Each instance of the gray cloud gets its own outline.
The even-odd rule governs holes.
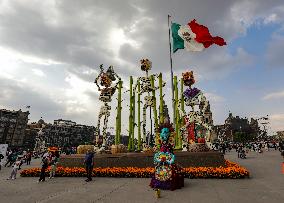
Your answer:
[[[64,106],[59,104],[55,102],[46,95],[28,88],[21,83],[12,80],[1,78],[0,83],[0,91],[4,94],[0,98],[0,102],[3,107],[15,109],[22,109],[24,112],[27,105],[31,106],[30,112],[32,113],[31,118],[32,120],[36,120],[42,116],[46,118],[49,121],[53,120],[54,116],[58,116],[64,114]]]

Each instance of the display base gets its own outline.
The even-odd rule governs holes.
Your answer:
[[[95,154],[94,161],[94,167],[137,167],[141,168],[150,167],[154,167],[153,158],[154,153],[145,153],[139,152],[141,153],[129,153],[107,154]],[[205,152],[187,152],[177,151],[173,153],[175,153],[176,159],[176,163],[182,167],[214,167],[225,166],[225,161],[223,153],[213,151]],[[66,167],[84,167],[84,162],[85,154],[78,154],[76,155],[63,155],[60,157],[60,161],[59,165]]]

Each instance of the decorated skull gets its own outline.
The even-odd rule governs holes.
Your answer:
[[[110,66],[107,71],[106,74],[108,75],[109,79],[112,79],[110,80],[115,81],[116,80],[115,75],[113,68],[113,66]]]
[[[144,71],[149,71],[150,70],[152,66],[152,62],[148,59],[142,59],[140,60],[141,66],[141,70]]]
[[[161,130],[160,137],[163,142],[168,140],[170,133],[170,132],[169,128],[164,128]]]
[[[194,84],[195,83],[194,74],[193,76],[193,71],[189,71],[182,73],[182,76],[185,86],[190,86]]]

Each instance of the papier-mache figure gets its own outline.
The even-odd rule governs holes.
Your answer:
[[[209,101],[206,98],[202,91],[197,88],[192,86],[195,82],[193,71],[188,71],[182,74],[182,78],[184,82],[184,85],[189,87],[183,92],[183,94],[185,101],[185,105],[190,106],[192,110],[187,113],[182,111],[185,125],[180,129],[181,133],[183,137],[183,146],[188,146],[197,143],[205,143],[210,140],[210,136],[212,128],[212,121]],[[199,111],[195,111],[195,106],[199,106]]]
[[[171,123],[167,122],[159,125],[159,139],[157,147],[159,150],[155,153],[154,158],[155,169],[155,173],[151,180],[150,186],[155,189],[174,190],[180,188],[184,186],[184,180],[182,172],[182,169],[175,164],[175,156],[173,152],[174,142],[174,129]]]
[[[106,72],[105,72],[103,68],[103,64],[101,64],[100,67],[100,73],[95,80],[95,84],[97,85],[98,89],[101,93],[100,94],[99,100],[105,103],[101,106],[98,118],[97,129],[95,136],[99,137],[100,135],[100,125],[101,119],[104,115],[103,137],[103,143],[105,146],[106,142],[106,137],[107,133],[106,132],[108,121],[108,119],[110,115],[111,106],[107,105],[112,101],[112,97],[116,90],[121,79],[114,71],[112,66],[110,66]]]
[[[148,94],[144,97],[143,114],[143,120],[142,124],[143,128],[143,144],[145,147],[146,139],[146,111],[148,107],[152,109],[153,107],[154,109],[154,104],[155,96],[151,95],[153,96],[150,95],[153,90],[155,90],[159,89],[159,86],[152,85],[151,82],[151,78],[152,76],[154,80],[160,76],[157,74],[148,75],[148,71],[150,71],[152,67],[152,62],[148,59],[142,59],[140,60],[141,66],[141,70],[146,72],[146,76],[144,77],[138,77],[137,82],[135,86],[135,92],[139,81],[141,87],[140,92],[137,93],[140,95],[141,95],[145,93]],[[163,82],[162,86],[165,86],[165,82]],[[155,128],[156,130],[158,126],[155,126]],[[149,144],[149,139],[148,141],[148,146]]]

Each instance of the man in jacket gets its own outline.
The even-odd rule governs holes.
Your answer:
[[[92,152],[90,151],[92,150],[88,150],[85,157],[84,163],[85,163],[87,175],[87,179],[85,181],[87,182],[92,181],[92,177],[93,165],[94,165],[93,161],[94,157],[94,153]]]

